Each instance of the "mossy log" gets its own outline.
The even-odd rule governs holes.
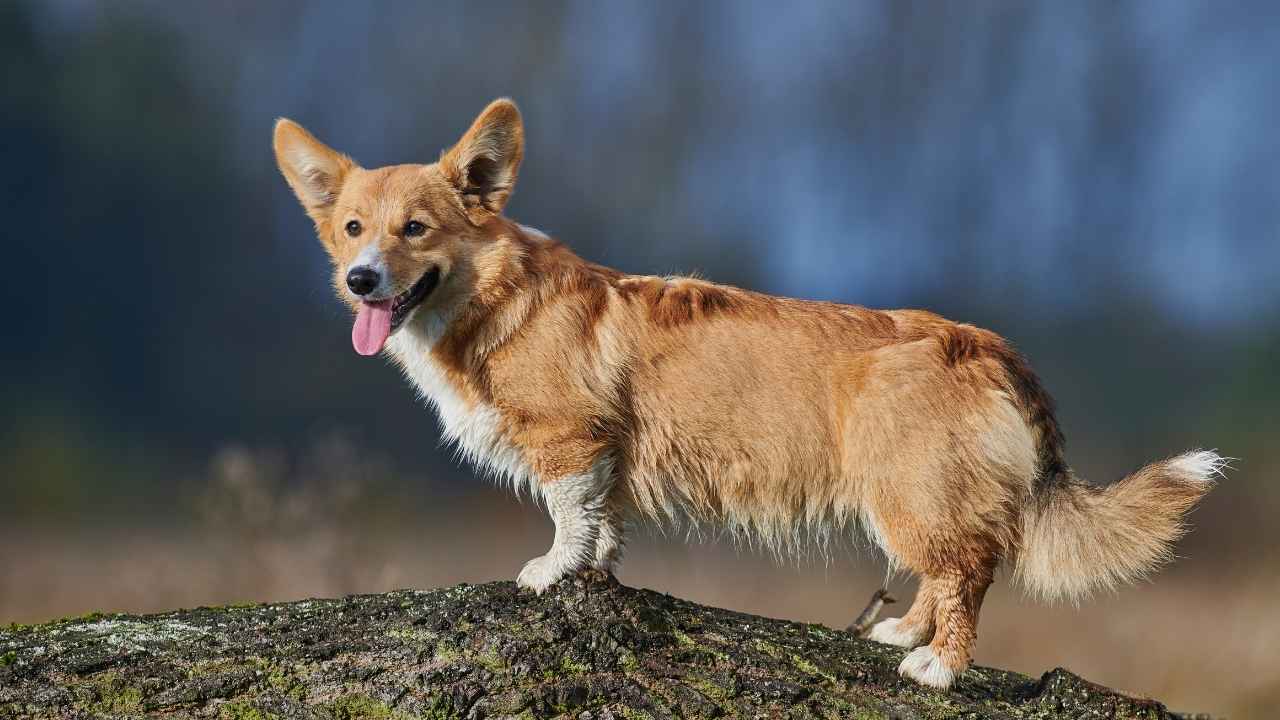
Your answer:
[[[98,615],[0,631],[0,718],[177,717],[220,718],[566,718],[598,720],[633,718],[930,718],[1092,718],[1162,720],[1178,717],[1157,702],[1112,692],[1059,669],[1037,679],[979,666],[965,673],[950,692],[934,692],[900,678],[895,670],[905,651],[858,638],[845,631],[710,608],[599,578],[579,578],[538,597],[507,582],[286,603],[186,610],[147,616]]]

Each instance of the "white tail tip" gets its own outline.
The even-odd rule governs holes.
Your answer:
[[[1220,455],[1216,451],[1206,450],[1196,450],[1168,460],[1167,468],[1183,477],[1186,481],[1201,484],[1212,484],[1219,478],[1225,477],[1225,471],[1231,469],[1230,462],[1234,459]]]

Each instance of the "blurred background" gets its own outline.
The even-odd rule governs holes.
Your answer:
[[[1036,675],[1063,664],[1100,683],[1162,698],[1178,709],[1259,718],[1280,702],[1280,491],[1277,486],[1280,385],[1280,5],[1270,2],[980,2],[628,3],[621,2],[197,3],[13,0],[0,4],[0,146],[7,274],[0,295],[10,312],[0,369],[0,624],[73,614],[286,599],[506,579],[551,541],[551,525],[539,509],[495,489],[441,449],[435,420],[388,364],[351,351],[348,318],[329,290],[327,261],[269,152],[272,120],[289,115],[367,166],[434,159],[496,95],[518,100],[527,122],[527,158],[508,214],[561,238],[587,258],[638,273],[692,272],[766,292],[887,307],[923,307],[1003,333],[1027,353],[1060,404],[1072,464],[1094,482],[1110,482],[1150,460],[1202,446],[1242,459],[1196,515],[1179,562],[1150,582],[1075,609],[1035,607],[999,582],[986,606],[976,660]],[[632,544],[622,581],[739,610],[844,627],[884,577],[883,561],[865,549],[787,567],[713,539],[695,543],[649,530]],[[906,601],[913,583],[896,577],[891,586]]]

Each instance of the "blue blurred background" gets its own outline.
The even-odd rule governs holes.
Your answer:
[[[1002,332],[1028,354],[1059,402],[1073,466],[1105,483],[1152,459],[1203,445],[1243,459],[1197,515],[1181,561],[1148,587],[1127,590],[1081,610],[1034,608],[1003,587],[989,603],[977,660],[1035,673],[1063,663],[1100,681],[1239,718],[1280,701],[1279,530],[1275,527],[1280,333],[1280,8],[1272,2],[982,2],[626,3],[622,2],[200,3],[21,1],[0,3],[0,126],[7,269],[0,296],[12,312],[0,367],[0,622],[95,610],[135,610],[508,578],[551,537],[540,511],[495,491],[438,445],[437,425],[391,367],[350,351],[348,318],[329,290],[327,261],[269,152],[272,121],[288,115],[366,166],[435,160],[491,98],[507,94],[521,104],[527,128],[527,157],[508,214],[562,239],[586,258],[637,273],[689,272],[767,292],[877,306],[923,307]],[[867,552],[784,568],[720,544],[649,535],[633,551],[622,580],[740,609],[842,625],[883,577],[883,565]]]

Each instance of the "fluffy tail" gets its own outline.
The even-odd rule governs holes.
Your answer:
[[[1109,487],[1099,488],[1087,485],[1069,472],[1051,480],[1022,512],[1022,540],[1015,566],[1015,577],[1031,595],[1041,599],[1079,601],[1094,592],[1137,580],[1172,558],[1171,546],[1185,531],[1183,517],[1214,484],[1214,480],[1227,466],[1227,460],[1212,451],[1194,451],[1146,466]]]

